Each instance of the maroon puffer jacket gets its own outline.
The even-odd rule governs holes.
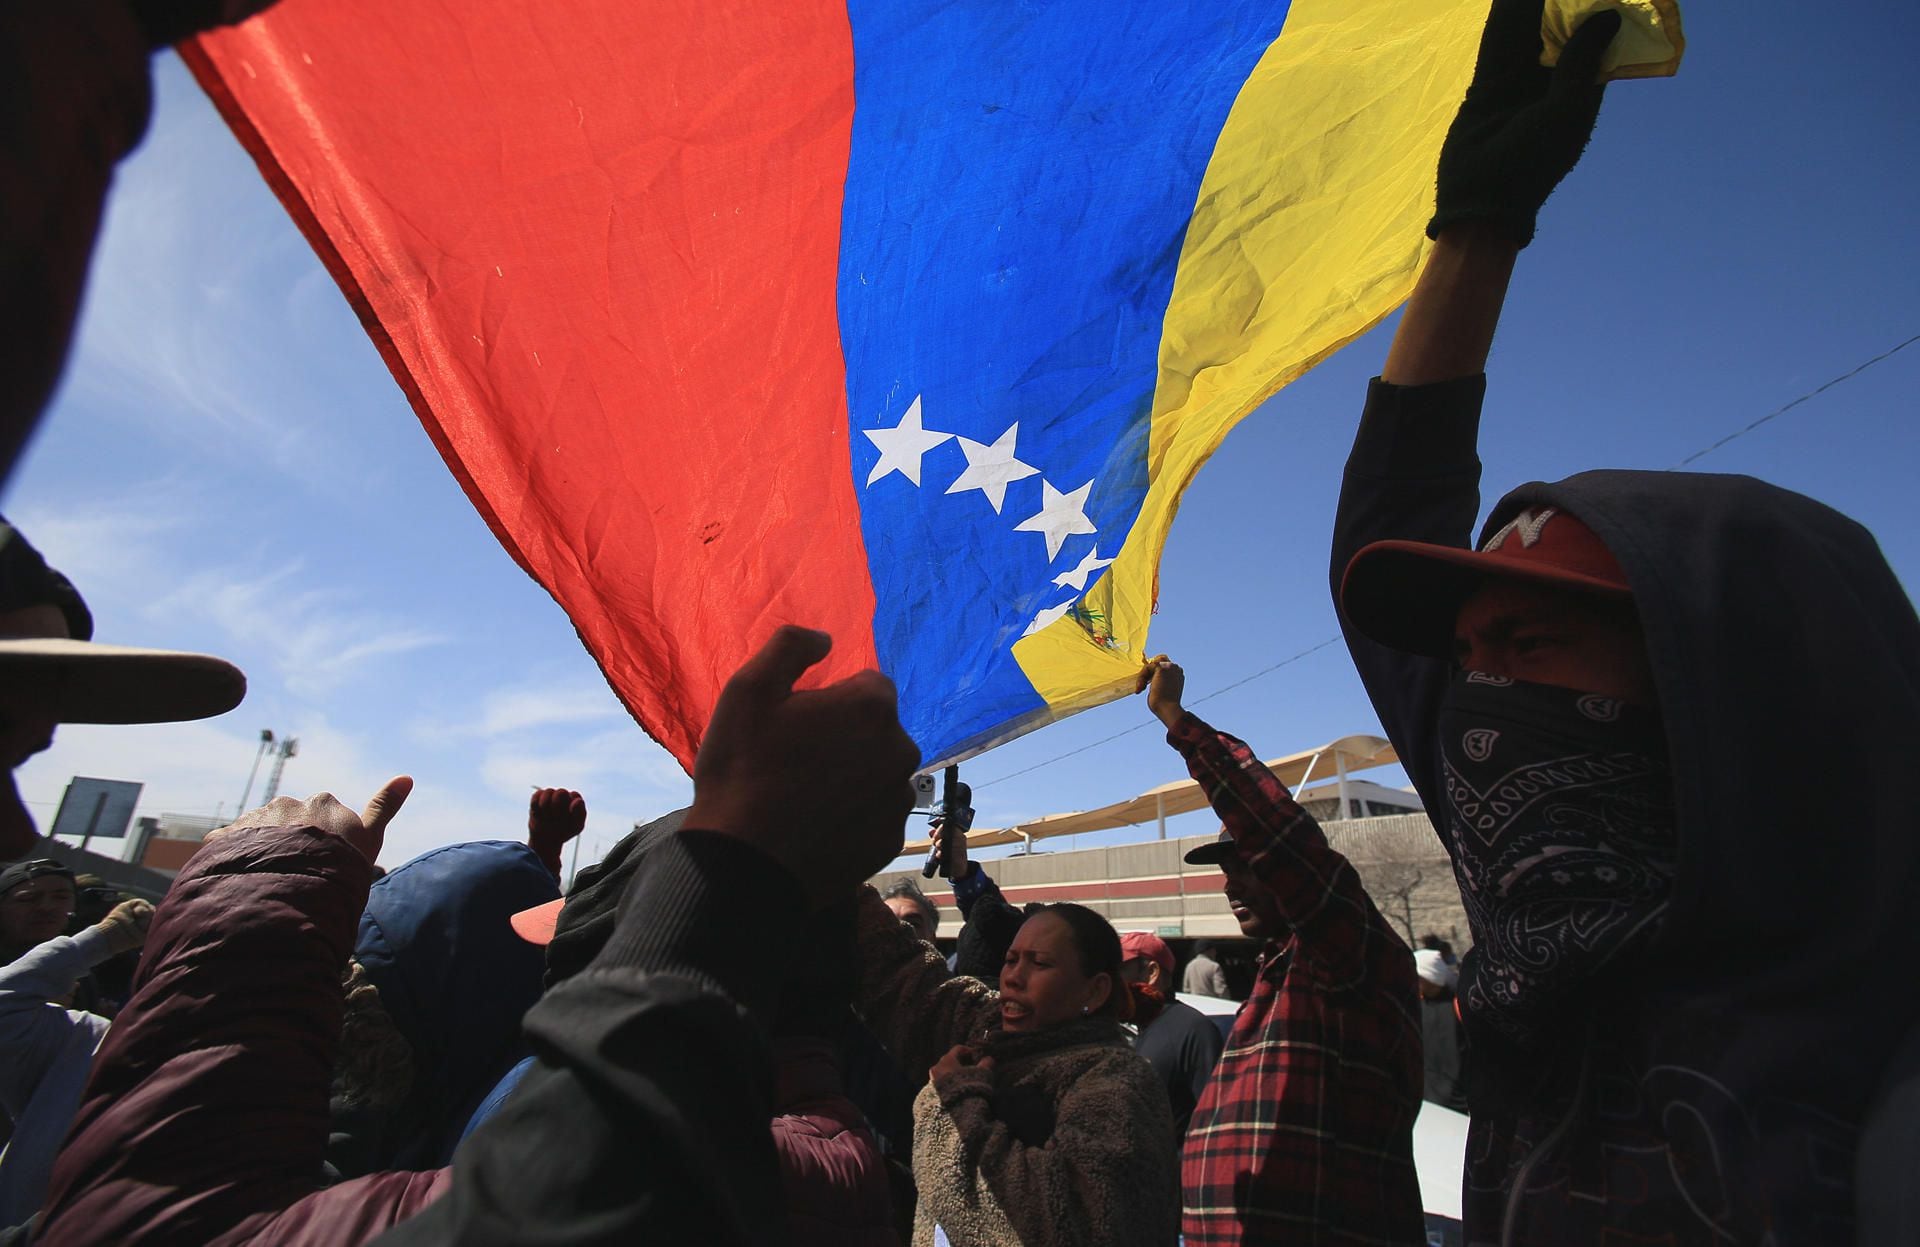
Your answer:
[[[859,1109],[847,1097],[832,1045],[826,1040],[783,1038],[775,1042],[775,1101],[771,1128],[779,1160],[784,1199],[793,1247],[899,1247],[894,1229],[888,1180],[878,1144]]]
[[[354,1247],[427,1206],[449,1186],[449,1171],[381,1173],[322,1189],[319,1184],[329,1127],[328,1092],[343,1013],[342,973],[368,891],[372,867],[347,841],[308,826],[231,833],[196,852],[156,911],[129,1002],[117,1017],[97,1055],[75,1125],[56,1161],[42,1227],[33,1238],[38,1246],[273,1243],[276,1247]]]

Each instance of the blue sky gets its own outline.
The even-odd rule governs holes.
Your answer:
[[[143,812],[233,813],[263,728],[300,738],[284,790],[330,789],[355,802],[390,773],[410,771],[421,785],[388,836],[387,863],[452,840],[519,835],[534,784],[581,788],[592,811],[581,860],[594,859],[632,824],[685,802],[690,782],[623,712],[557,606],[501,552],[446,470],[345,302],[177,59],[157,61],[158,109],[146,143],[121,171],[64,388],[4,499],[6,512],[88,595],[102,640],[204,650],[230,657],[248,671],[251,692],[239,711],[198,725],[63,728],[54,748],[21,771],[22,793],[46,826],[71,774],[144,780]],[[1492,362],[1483,438],[1487,502],[1515,483],[1601,466],[1664,468],[1920,331],[1920,83],[1908,63],[1920,20],[1908,5],[1863,5],[1809,19],[1804,5],[1691,6],[1687,63],[1675,80],[1615,84],[1588,156],[1544,213],[1538,242],[1524,254]],[[1196,697],[1335,636],[1324,565],[1338,476],[1367,380],[1384,357],[1391,321],[1282,393],[1238,428],[1194,483],[1167,547],[1153,644],[1184,661]],[[1908,587],[1920,581],[1920,344],[1705,457],[1695,470],[1750,473],[1823,499],[1867,524]],[[1114,801],[1181,774],[1177,759],[1150,727],[1057,762],[1048,761],[1149,721],[1132,700],[1080,715],[968,763],[983,826]],[[1377,728],[1377,721],[1338,644],[1208,702],[1201,712],[1271,756]],[[1178,835],[1208,830],[1198,814],[1175,824]]]

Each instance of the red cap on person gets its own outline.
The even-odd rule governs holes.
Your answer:
[[[1343,574],[1340,605],[1348,621],[1368,638],[1394,649],[1438,657],[1450,657],[1455,620],[1462,605],[1487,579],[1500,578],[1619,599],[1633,596],[1624,570],[1597,534],[1575,517],[1553,506],[1524,509],[1491,535],[1478,551],[1417,541],[1389,540],[1371,543],[1356,553]]]
[[[1171,981],[1176,971],[1176,959],[1170,947],[1156,935],[1145,932],[1134,931],[1121,934],[1120,939],[1124,961],[1140,958],[1152,960],[1160,966],[1167,979]]]
[[[543,947],[551,942],[554,936],[560,912],[565,903],[564,899],[557,899],[538,906],[517,912],[510,917],[510,924],[515,933],[528,942]]]

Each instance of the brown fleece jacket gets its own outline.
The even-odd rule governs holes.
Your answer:
[[[1170,1109],[1149,1063],[1132,1051],[1120,1026],[1108,1018],[1088,1018],[1026,1035],[999,1031],[997,992],[975,979],[951,976],[934,948],[915,939],[869,887],[860,902],[856,1003],[870,1026],[908,1074],[923,1074],[956,1043],[981,1043],[994,1062],[987,1072],[973,1067],[925,1087],[915,1102],[914,1171],[920,1194],[912,1245],[931,1247],[936,1223],[955,1247],[1019,1244],[1023,1247],[1165,1247],[1178,1237],[1179,1193]]]

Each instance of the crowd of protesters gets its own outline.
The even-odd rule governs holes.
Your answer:
[[[0,1007],[0,1244],[576,1244],[629,1242],[931,1244],[1425,1243],[1413,1134],[1424,1101],[1469,1113],[1461,1205],[1469,1244],[1906,1242],[1920,1240],[1920,998],[1901,990],[1920,855],[1904,788],[1878,779],[1855,792],[1844,836],[1804,850],[1832,813],[1808,774],[1898,775],[1920,749],[1920,621],[1867,531],[1821,504],[1747,478],[1610,471],[1521,486],[1497,502],[1475,543],[1483,371],[1508,284],[1546,198],[1579,160],[1600,108],[1599,66],[1619,17],[1588,18],[1552,69],[1541,66],[1540,0],[1494,0],[1473,80],[1439,160],[1432,251],[1366,403],[1334,521],[1331,580],[1353,662],[1454,863],[1473,943],[1409,950],[1308,815],[1246,745],[1188,712],[1180,666],[1151,660],[1140,687],[1222,826],[1187,862],[1216,865],[1237,926],[1260,950],[1250,993],[1225,1034],[1178,997],[1227,995],[1222,965],[1068,903],[1014,907],[960,843],[947,847],[963,927],[951,962],[934,947],[939,911],[910,883],[880,895],[866,881],[900,853],[919,757],[879,673],[796,692],[832,638],[784,627],[727,683],[697,756],[692,805],[633,832],[560,894],[560,852],[588,817],[579,793],[537,791],[525,836],[444,847],[381,875],[374,861],[413,784],[397,775],[356,812],[330,795],[277,799],[209,836],[156,907],[79,877],[35,830],[10,775],[66,722],[137,723],[212,717],[240,703],[245,677],[220,658],[96,644],[85,600],[14,528],[0,527]],[[146,127],[150,50],[266,7],[258,0],[73,0],[0,14],[7,95],[0,285],[9,320],[0,474],[10,471],[62,369],[112,169]]]

